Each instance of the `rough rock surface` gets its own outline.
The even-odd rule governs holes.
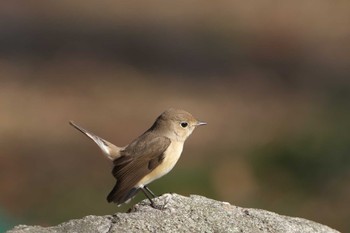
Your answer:
[[[339,232],[326,226],[306,219],[283,216],[275,213],[263,210],[243,208],[231,205],[229,203],[217,201],[200,196],[194,195],[187,197],[175,194],[166,194],[154,200],[156,204],[164,206],[162,210],[151,208],[147,199],[134,206],[129,213],[116,213],[115,215],[99,216],[87,216],[81,219],[71,220],[56,226],[50,227],[31,226],[19,225],[7,233],[54,233],[69,232],[84,233],[97,232],[101,233],[124,232],[217,232],[258,233],[262,232],[271,233],[301,233],[321,232],[326,233]]]

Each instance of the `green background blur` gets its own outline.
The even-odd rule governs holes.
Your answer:
[[[113,186],[114,180],[111,174],[111,163],[103,157],[96,145],[68,125],[68,120],[73,120],[100,136],[120,146],[125,145],[149,127],[160,113],[170,107],[182,108],[192,113],[199,119],[208,122],[207,126],[197,129],[186,143],[182,158],[171,173],[149,186],[155,193],[175,192],[183,195],[196,194],[246,207],[267,209],[282,214],[307,218],[330,226],[344,232],[350,231],[350,1],[183,1],[122,1],[22,0],[24,1],[0,1],[0,232],[19,224],[38,224],[47,226],[87,215],[105,215],[127,210],[133,204],[127,204],[120,208],[106,202],[106,196]],[[141,193],[132,203],[144,198]]]

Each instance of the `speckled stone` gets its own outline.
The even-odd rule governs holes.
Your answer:
[[[152,208],[147,199],[134,206],[129,213],[116,213],[115,215],[99,216],[87,216],[81,219],[71,220],[56,226],[50,227],[30,226],[20,225],[7,232],[9,233],[59,233],[63,232],[86,233],[140,232],[208,232],[263,233],[332,233],[337,231],[326,226],[306,219],[284,216],[271,212],[263,210],[237,207],[225,202],[216,201],[202,196],[194,195],[187,197],[176,194],[165,194],[153,200],[157,205],[164,206],[161,210]]]

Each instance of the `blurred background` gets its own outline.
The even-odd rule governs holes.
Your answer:
[[[140,194],[133,202],[122,207],[107,203],[105,198],[114,185],[110,163],[92,142],[68,125],[68,120],[73,120],[100,136],[120,146],[125,145],[151,126],[156,117],[168,107],[183,108],[209,124],[196,130],[187,142],[181,159],[171,173],[149,186],[156,193],[174,192],[184,195],[197,194],[245,207],[266,209],[281,214],[306,218],[325,224],[344,232],[350,232],[350,77],[350,1],[287,1],[283,2],[261,1],[131,1],[31,0],[21,1],[0,1],[0,232],[19,224],[37,224],[48,226],[88,215],[105,215],[125,211],[144,197]]]

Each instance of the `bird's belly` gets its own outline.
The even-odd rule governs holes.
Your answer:
[[[175,165],[180,157],[181,154],[183,149],[183,142],[172,142],[164,153],[164,158],[161,164],[159,165],[152,171],[143,178],[137,183],[136,187],[142,187],[161,177],[169,172]]]

